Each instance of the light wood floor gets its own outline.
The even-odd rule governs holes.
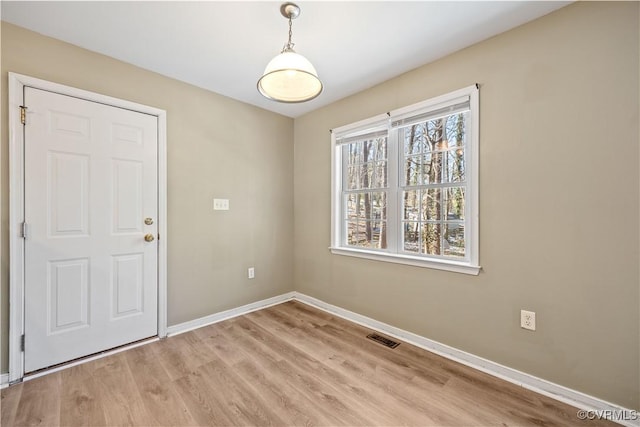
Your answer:
[[[404,343],[392,350],[364,337],[372,331],[297,302],[282,304],[18,384],[2,391],[1,426],[41,425],[46,426],[107,426],[134,425],[138,426],[289,425],[359,426],[364,425],[465,426],[532,425],[539,426],[598,425],[613,424],[597,421],[583,422],[577,419],[575,408],[529,391]]]

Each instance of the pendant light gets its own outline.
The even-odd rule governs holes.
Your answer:
[[[292,19],[299,17],[300,9],[295,3],[283,3],[280,8],[281,14],[289,20],[289,29],[288,42],[283,48],[280,54],[275,57],[267,64],[263,76],[259,79],[257,86],[260,93],[267,98],[284,103],[299,103],[308,101],[315,98],[322,92],[323,86],[313,65],[303,56],[294,51],[292,40]]]

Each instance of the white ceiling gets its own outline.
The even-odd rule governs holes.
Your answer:
[[[564,6],[570,2],[524,1],[414,1],[410,2],[390,1],[299,1],[301,16],[293,22],[293,38],[297,52],[305,56],[314,64],[324,85],[324,91],[317,99],[301,104],[283,104],[265,99],[256,91],[256,83],[268,61],[280,51],[287,39],[288,23],[279,13],[280,2],[163,1],[117,2],[86,1],[64,2],[54,1],[34,2],[2,0],[1,19],[17,25],[197,86],[291,117],[296,117],[473,44],[537,18]]]

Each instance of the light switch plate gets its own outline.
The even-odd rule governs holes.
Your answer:
[[[214,199],[214,201],[213,206],[214,210],[229,210],[229,199]]]

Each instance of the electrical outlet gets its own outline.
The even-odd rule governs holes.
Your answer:
[[[534,331],[536,330],[536,313],[531,311],[521,310],[521,326],[522,328]]]
[[[229,199],[214,199],[214,201],[213,206],[214,210],[229,210]]]
[[[248,267],[248,278],[251,279],[255,278],[255,269],[254,267],[250,267],[249,269]]]

